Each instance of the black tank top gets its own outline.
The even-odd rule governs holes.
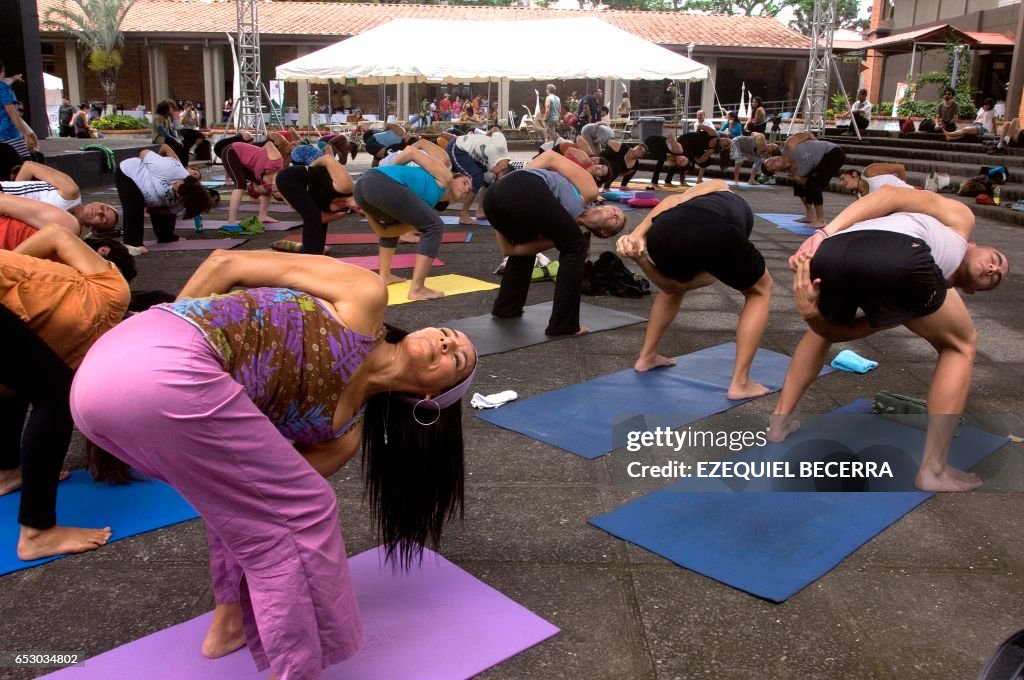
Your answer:
[[[599,156],[608,161],[614,175],[616,177],[623,174],[629,169],[626,162],[625,155],[633,145],[621,144],[618,151],[614,151],[609,148],[606,148],[600,152]]]
[[[342,193],[335,190],[328,169],[322,166],[308,167],[307,174],[307,186],[309,193],[316,203],[321,212],[339,212],[330,208],[334,199],[351,197],[352,193]]]

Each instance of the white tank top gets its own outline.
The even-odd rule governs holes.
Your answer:
[[[842,236],[842,234],[860,231],[884,231],[904,234],[924,241],[930,248],[933,259],[945,278],[949,279],[960,265],[967,250],[967,242],[957,233],[934,218],[920,213],[895,213],[879,218],[860,222],[833,236]]]
[[[64,210],[68,210],[81,204],[81,199],[68,200],[61,197],[58,190],[47,182],[32,180],[30,181],[6,181],[0,182],[0,189],[6,194],[36,200],[59,208]]]
[[[862,177],[868,186],[868,193],[873,192],[884,186],[893,186],[899,188],[914,188],[894,174],[883,174],[871,177]]]

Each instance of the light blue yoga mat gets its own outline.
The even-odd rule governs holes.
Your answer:
[[[799,235],[809,236],[818,230],[812,228],[808,228],[804,223],[800,223],[795,221],[801,215],[791,214],[756,213],[756,216],[766,220],[774,224],[780,228]]]
[[[159,481],[150,480],[121,485],[111,485],[93,482],[87,470],[81,469],[72,472],[69,478],[58,485],[57,520],[60,525],[93,528],[111,527],[113,541],[197,518],[198,514],[173,488]],[[0,497],[0,575],[40,565],[60,558],[54,557],[28,562],[19,560],[15,552],[20,530],[17,519],[21,493],[16,492]]]
[[[858,401],[811,421],[781,444],[749,449],[727,459],[731,461],[789,461],[794,468],[803,460],[889,461],[896,479],[867,479],[867,492],[815,492],[816,484],[836,484],[838,480],[804,479],[682,479],[590,521],[594,525],[694,571],[754,595],[781,603],[829,572],[855,550],[933,495],[911,489],[926,432],[870,414],[870,401]],[[963,428],[950,447],[950,464],[961,469],[969,469],[1008,442],[1006,438],[971,428]],[[662,465],[667,458],[650,463]]]
[[[625,445],[626,430],[649,430],[655,427],[679,427],[746,402],[727,400],[726,391],[731,380],[735,343],[728,343],[679,357],[676,366],[640,373],[630,369],[587,381],[505,406],[479,415],[483,420],[558,447],[589,459],[597,458]],[[750,377],[774,391],[781,388],[791,357],[760,348],[756,355]],[[831,367],[823,367],[821,375],[834,372]]]

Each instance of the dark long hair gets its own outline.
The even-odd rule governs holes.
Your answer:
[[[371,397],[366,405],[362,437],[362,456],[365,486],[364,492],[379,539],[386,545],[386,559],[407,570],[415,559],[422,559],[423,545],[436,549],[445,523],[457,517],[462,520],[464,509],[464,455],[461,401],[441,411],[437,422],[427,426],[419,425],[413,417],[413,406],[388,391]],[[388,326],[385,341],[394,345],[408,334],[404,331]],[[436,411],[425,405],[416,411],[421,421],[429,422]]]
[[[86,454],[87,466],[92,477],[97,482],[104,482],[111,485],[122,485],[141,480],[130,466],[114,456],[90,440],[86,440]]]

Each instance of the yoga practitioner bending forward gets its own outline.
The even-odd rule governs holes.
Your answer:
[[[383,326],[388,291],[377,274],[321,256],[216,251],[194,274],[177,300],[129,318],[95,345],[80,368],[72,388],[72,412],[79,428],[93,441],[139,471],[172,484],[206,520],[216,609],[202,652],[213,659],[247,644],[260,670],[270,668],[279,679],[320,678],[321,669],[350,657],[365,640],[347,566],[334,489],[325,480],[354,456],[361,440],[370,510],[390,559],[408,567],[425,545],[436,545],[447,520],[462,512],[464,472],[460,398],[468,388],[477,364],[476,350],[466,336],[449,329],[428,328],[406,335]]]
[[[978,476],[947,466],[947,454],[953,431],[967,400],[978,336],[964,302],[951,286],[969,293],[995,288],[1009,273],[1006,257],[995,249],[969,243],[975,217],[967,205],[926,192],[884,186],[846,208],[831,223],[805,241],[789,263],[795,271],[794,296],[798,309],[810,328],[796,348],[772,420],[768,439],[779,442],[800,425],[791,417],[800,398],[816,376],[832,343],[863,338],[883,329],[901,325],[928,341],[939,354],[928,395],[928,426],[922,461],[914,484],[923,491],[968,491],[982,484]]]
[[[718,280],[741,292],[745,299],[737,328],[736,354],[732,380],[727,392],[728,399],[742,399],[761,396],[768,392],[767,388],[749,379],[749,370],[761,339],[769,314],[772,279],[765,266],[763,257],[749,240],[753,222],[753,212],[743,199],[731,192],[723,180],[711,180],[682,194],[664,200],[629,234],[620,238],[617,244],[619,254],[634,259],[650,279],[661,289],[654,301],[643,346],[635,366],[637,372],[676,364],[675,360],[657,353],[660,340],[679,311],[684,295],[689,291],[708,286]]]
[[[501,318],[521,316],[527,298],[536,254],[555,247],[559,252],[559,270],[555,285],[551,316],[545,333],[552,336],[585,333],[589,330],[579,323],[580,296],[590,232],[604,238],[616,235],[624,227],[625,217],[619,208],[611,206],[585,207],[598,197],[597,184],[587,171],[553,151],[547,151],[534,159],[522,170],[510,173],[495,183],[485,196],[483,207],[488,219],[494,226],[499,246],[508,259],[502,278],[500,290],[492,308],[492,315]],[[588,236],[584,236],[579,227],[587,228]]]
[[[471,180],[465,175],[453,175],[445,164],[417,147],[409,146],[402,150],[391,165],[373,168],[362,175],[356,183],[354,197],[358,205],[365,213],[370,226],[380,238],[379,249],[380,275],[387,285],[406,280],[391,273],[391,263],[401,234],[416,230],[420,235],[408,298],[413,299],[431,299],[443,297],[444,293],[427,287],[425,280],[439,251],[443,236],[444,223],[435,208],[438,203],[461,200],[471,188]]]

